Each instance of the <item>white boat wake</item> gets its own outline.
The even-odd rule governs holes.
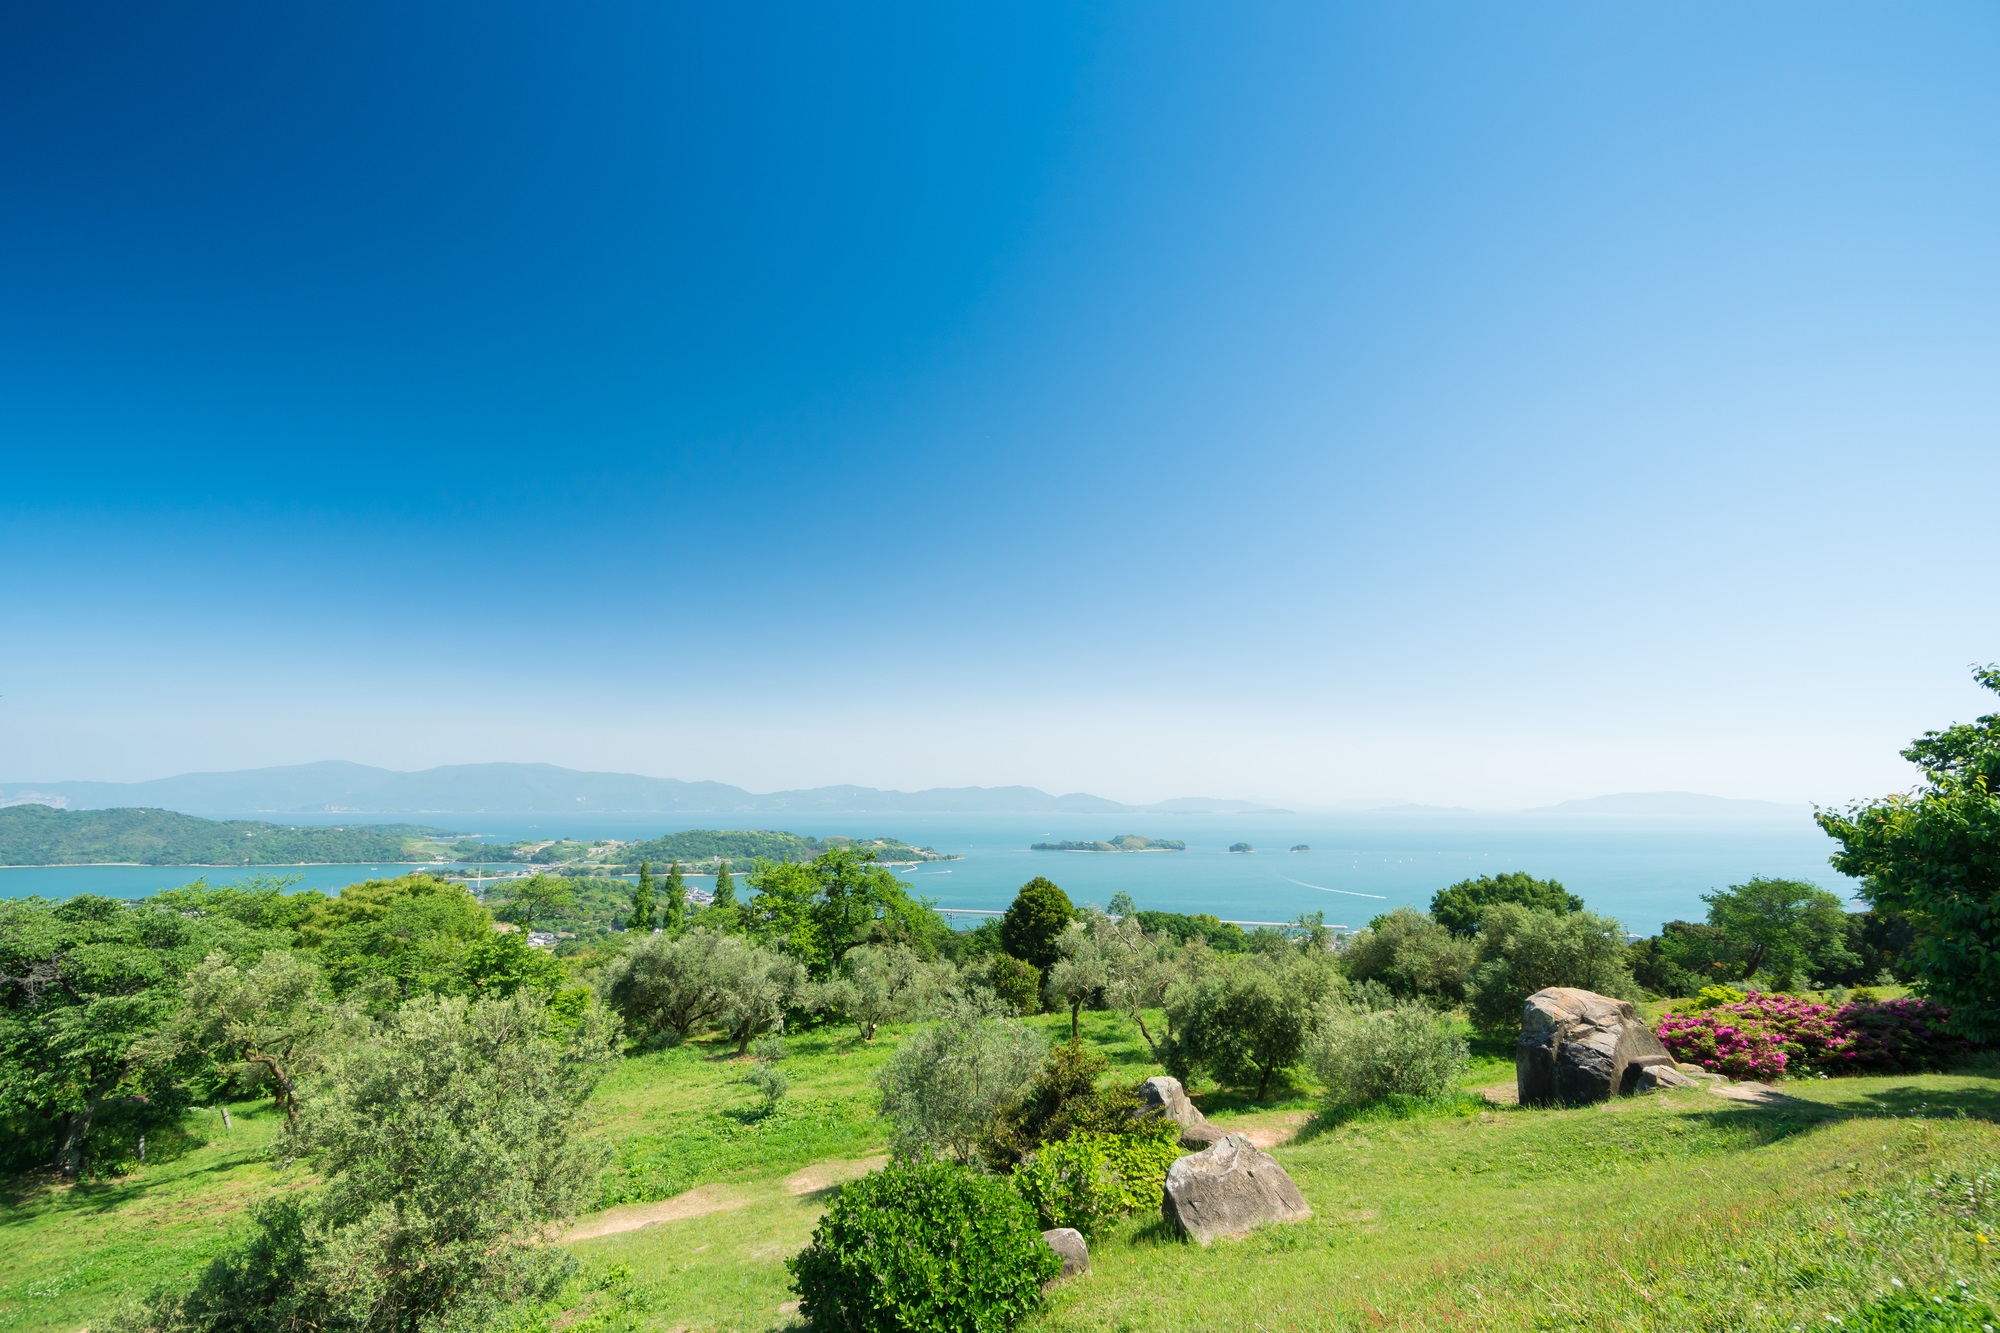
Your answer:
[[[1331,888],[1324,886],[1314,885],[1285,876],[1278,876],[1281,880],[1297,885],[1320,891],[1350,896],[1382,900],[1386,900],[1386,895],[1381,895]]]

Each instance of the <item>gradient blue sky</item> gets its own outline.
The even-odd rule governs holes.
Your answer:
[[[519,758],[751,785],[1024,783],[1139,800],[1194,793],[1311,802],[1382,796],[1499,807],[1637,788],[1832,802],[1904,785],[1895,750],[1914,732],[1983,710],[1965,667],[2000,656],[1993,550],[2000,438],[2000,10],[1986,4],[1091,5],[128,5],[20,0],[0,24],[0,779],[125,778],[336,757],[395,766]]]

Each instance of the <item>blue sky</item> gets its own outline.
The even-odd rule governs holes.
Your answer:
[[[1905,784],[1894,750],[1916,731],[1981,710],[1965,666],[2000,657],[1991,532],[2000,461],[2000,11],[1982,5],[768,6],[161,6],[23,3],[0,20],[0,779],[122,778],[337,757],[395,766],[516,758],[771,786],[1021,783],[1139,800],[1194,793],[1312,802],[1383,796],[1499,807],[1637,788],[1836,802]]]

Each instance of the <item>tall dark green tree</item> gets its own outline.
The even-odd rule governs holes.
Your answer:
[[[660,924],[667,934],[677,934],[685,923],[687,904],[684,876],[678,858],[672,860],[664,885]]]
[[[1850,967],[1857,961],[1847,948],[1847,915],[1838,896],[1809,882],[1759,877],[1740,885],[1702,895],[1709,905],[1708,924],[1720,932],[1735,954],[1740,977],[1768,976],[1779,990],[1790,990],[1802,980],[1821,980],[1832,972]]]
[[[729,861],[723,860],[718,863],[712,905],[719,909],[733,909],[736,905],[734,882]]]
[[[633,894],[631,915],[626,929],[649,933],[652,927],[655,897],[655,888],[649,862],[641,860],[639,871],[638,882]]]
[[[1537,879],[1523,872],[1507,872],[1503,874],[1466,879],[1439,891],[1433,897],[1430,914],[1440,924],[1461,937],[1477,934],[1480,915],[1489,905],[1511,903],[1560,915],[1583,910],[1583,901],[1554,880]]]
[[[1077,910],[1064,891],[1050,880],[1037,876],[1023,885],[1001,920],[1001,943],[1007,953],[1046,972],[1060,956],[1055,943],[1070,922],[1078,918]]]
[[[1915,989],[1952,1010],[1952,1025],[1975,1039],[2000,1039],[2000,714],[1987,714],[1972,722],[1926,733],[1900,753],[1923,773],[1924,783],[1918,790],[1815,815],[1822,828],[1842,844],[1833,866],[1864,882],[1864,895],[1877,909],[1905,913],[1914,937],[1908,953]],[[1975,680],[2000,694],[2000,664],[1974,669]]]

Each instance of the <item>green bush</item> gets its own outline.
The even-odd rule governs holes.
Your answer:
[[[1468,1012],[1476,1030],[1496,1037],[1519,1033],[1525,999],[1546,987],[1575,987],[1618,998],[1635,999],[1639,989],[1629,969],[1624,930],[1616,921],[1583,911],[1560,915],[1502,902],[1487,908],[1482,916],[1473,975],[1468,988]]]
[[[1468,1064],[1468,1047],[1439,1013],[1421,1005],[1405,1005],[1383,1011],[1331,1010],[1322,1020],[1313,1042],[1312,1060],[1330,1106],[1359,1105],[1393,1095],[1419,1099],[1436,1098],[1454,1087]]]
[[[1008,1183],[950,1161],[893,1164],[841,1188],[804,1250],[787,1262],[800,1296],[800,1312],[814,1328],[855,1333],[1004,1333],[1039,1305],[1042,1284],[1060,1272],[1061,1261],[1042,1240],[1035,1212]]]
[[[1005,1170],[1020,1163],[1046,1143],[1064,1139],[1076,1132],[1120,1133],[1135,1122],[1140,1106],[1135,1088],[1123,1085],[1100,1087],[1097,1081],[1109,1070],[1109,1062],[1095,1047],[1079,1042],[1055,1044],[1025,1087],[1004,1106],[980,1141],[981,1153],[996,1170]]]
[[[1093,1237],[1122,1215],[1159,1206],[1167,1170],[1181,1154],[1178,1124],[1150,1122],[1138,1133],[1082,1132],[1044,1146],[1013,1174],[1014,1185],[1036,1211],[1044,1228],[1069,1227]]]

